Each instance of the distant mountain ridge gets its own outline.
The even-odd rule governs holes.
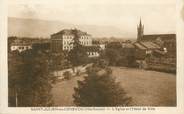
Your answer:
[[[123,33],[123,31],[115,27],[107,26],[86,25],[76,25],[68,23],[57,21],[53,21],[34,19],[27,19],[21,18],[9,17],[8,20],[8,36],[28,37],[38,37],[49,38],[51,34],[53,34],[62,30],[62,29],[66,29],[77,28],[90,34],[95,37],[110,37],[112,36],[117,37],[121,37],[125,36],[126,33]]]

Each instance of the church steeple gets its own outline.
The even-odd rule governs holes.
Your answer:
[[[139,26],[142,26],[141,17],[140,20]]]
[[[141,40],[144,34],[144,26],[141,21],[141,17],[140,19],[140,22],[138,26],[137,27],[137,33],[138,31],[137,35],[137,39],[138,41]]]

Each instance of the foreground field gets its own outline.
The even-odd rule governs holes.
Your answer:
[[[160,72],[152,71],[147,71],[138,69],[122,68],[116,67],[112,67],[113,72],[113,76],[115,77],[117,81],[121,83],[122,87],[125,89],[129,96],[133,97],[133,101],[132,105],[137,106],[176,106],[176,76],[173,74],[164,73]],[[68,81],[66,81],[58,82],[54,87],[52,91],[55,104],[55,106],[74,106],[73,101],[72,94],[74,93],[74,89],[73,88],[77,86],[77,80],[81,80],[84,78],[80,77],[76,77]]]

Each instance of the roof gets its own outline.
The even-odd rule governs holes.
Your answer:
[[[139,43],[148,49],[159,49],[161,47],[156,44],[152,42],[141,42]]]
[[[161,49],[159,48],[161,47],[156,44],[152,42],[146,41],[143,42],[139,41],[140,42],[135,42],[134,45],[138,48],[143,50],[148,49]]]
[[[149,35],[143,35],[143,38],[141,38],[141,41],[152,41],[158,39],[156,38],[161,38],[162,40],[171,39],[176,39],[176,34],[151,34]]]
[[[140,49],[145,50],[146,48],[139,43],[137,42],[133,44],[135,45],[135,46]]]
[[[85,46],[86,51],[91,52],[98,52],[100,49],[100,47],[98,46]]]
[[[153,51],[161,55],[165,55],[165,52],[160,50],[155,50]]]
[[[74,29],[64,29],[56,33],[52,34],[53,35],[63,34],[66,35],[72,35],[73,34],[73,30],[77,30],[78,35],[85,35],[92,36],[86,32],[80,31],[82,30]]]
[[[31,44],[29,43],[12,43],[11,46],[31,46]]]

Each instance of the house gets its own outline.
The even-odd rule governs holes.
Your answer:
[[[32,48],[31,44],[25,43],[12,43],[10,47],[10,50],[13,51],[18,50],[20,52],[30,49],[32,49]]]
[[[88,57],[92,58],[95,57],[99,57],[100,53],[99,55],[100,47],[98,46],[85,46],[86,51],[88,55]]]
[[[97,46],[100,47],[100,50],[105,50],[106,46],[106,44],[102,42],[95,40],[93,40],[92,43],[93,46]]]
[[[152,42],[148,42],[147,40],[147,42],[143,42],[139,41],[140,42],[136,42],[134,43],[135,49],[135,51],[136,59],[140,59],[144,60],[147,56],[151,55],[154,51],[159,50],[161,51],[161,47],[158,45]]]

